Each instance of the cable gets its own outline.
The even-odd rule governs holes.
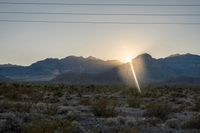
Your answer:
[[[66,5],[71,6],[171,6],[186,7],[191,6],[196,7],[200,6],[200,4],[187,4],[189,5],[183,4],[175,4],[177,5],[173,4],[136,4],[120,3],[115,4],[113,3],[97,3],[99,4],[95,3],[49,3],[33,2],[29,3],[25,2],[0,2],[0,4],[16,5],[64,5],[68,6]]]
[[[50,15],[90,15],[101,16],[105,15],[106,17],[106,15],[111,16],[200,16],[200,14],[149,14],[143,13],[145,14],[141,13],[81,13],[65,12],[1,12],[0,10],[0,14],[35,14]]]
[[[167,24],[172,25],[200,25],[200,23],[183,22],[118,22],[106,21],[108,22],[104,21],[56,21],[40,20],[4,20],[6,19],[2,20],[4,19],[0,20],[0,22],[15,22],[30,23],[61,23],[66,24],[64,23],[68,24],[67,23],[71,24],[69,23],[74,24],[120,24],[135,25],[158,25],[156,24],[161,25],[165,24],[169,25]]]

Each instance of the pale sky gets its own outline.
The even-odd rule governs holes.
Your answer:
[[[58,24],[36,23],[16,23],[0,22],[0,64],[13,63],[11,64],[29,65],[36,61],[51,57],[56,58],[63,58],[70,55],[81,56],[94,56],[105,60],[110,59],[124,60],[126,55],[123,49],[123,46],[127,48],[129,52],[134,57],[142,53],[149,53],[156,58],[165,57],[172,54],[179,53],[187,53],[200,54],[200,25],[123,25],[101,24]],[[200,7],[149,7],[97,6],[68,6],[22,5],[0,5],[0,12],[18,11],[33,12],[71,12],[94,13],[152,13],[187,14],[200,14]],[[0,14],[0,20],[6,19],[13,20],[50,20],[73,21],[109,21],[132,22],[191,22],[200,23],[200,16],[129,16],[83,16],[61,15],[47,15],[7,14]],[[134,4],[143,3],[174,4],[200,4],[200,0],[117,0],[67,0],[57,0],[56,2],[66,3],[130,3]],[[55,2],[52,0],[19,0],[5,0],[12,2]]]

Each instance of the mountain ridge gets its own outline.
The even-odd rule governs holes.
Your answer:
[[[122,64],[120,61],[116,61],[112,60],[106,61],[92,57],[85,58],[81,56],[80,57],[74,56],[69,56],[61,59],[53,58],[49,58],[35,62],[28,66],[16,66],[15,68],[11,67],[0,67],[0,74],[9,78],[12,78],[16,80],[25,81],[31,81],[42,80],[47,81],[53,78],[57,75],[68,72],[74,72],[72,71],[78,72],[76,71],[87,73],[99,73]]]
[[[66,83],[92,83],[94,82],[98,84],[104,83],[109,84],[109,82],[105,81],[103,77],[112,83],[116,84],[121,83],[127,82],[131,79],[130,83],[134,82],[131,73],[132,75],[129,64],[121,62],[117,60],[109,60],[105,61],[91,56],[85,58],[81,56],[69,56],[61,59],[55,58],[48,58],[34,63],[29,66],[14,66],[10,65],[2,67],[0,67],[0,75],[14,80],[23,81],[51,81]],[[189,80],[200,77],[200,56],[193,54],[177,54],[168,56],[164,58],[153,58],[149,53],[145,53],[135,57],[132,61],[137,75],[140,82],[151,83],[164,82],[170,81],[170,83],[175,79],[180,82],[184,82],[184,79]],[[71,75],[72,79],[69,79]],[[116,77],[122,77],[120,78],[114,78]]]
[[[171,56],[164,58],[155,59],[149,54],[145,53],[140,55],[139,55],[132,60],[133,65],[134,63],[135,72],[138,78],[139,82],[144,83],[172,83],[177,81],[178,82],[184,82],[184,78],[186,83],[194,79],[196,84],[200,76],[200,56],[198,55],[190,54],[186,54],[175,56]],[[116,77],[120,76],[115,74],[120,72],[120,75],[122,80],[117,82],[125,83],[123,82],[130,83],[134,83],[133,76],[130,67],[129,63],[125,63],[115,68],[115,72],[112,76],[108,74],[106,76],[113,77],[111,76]],[[67,83],[71,80],[70,79],[69,75],[65,74],[61,75],[60,75],[52,81],[60,82],[59,81],[59,79],[63,83]],[[83,74],[78,75],[86,78],[81,78],[85,80],[89,77],[88,76],[84,76],[84,72]],[[106,72],[108,73],[114,69],[112,69],[112,70]],[[97,74],[95,78],[98,78]],[[88,81],[90,80],[92,79],[88,79]],[[81,83],[82,81],[78,82]],[[173,80],[170,79],[175,79]],[[200,80],[199,83],[200,85]]]

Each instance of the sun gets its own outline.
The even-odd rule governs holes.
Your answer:
[[[132,62],[133,57],[129,55],[130,56],[127,56],[125,57],[123,62],[125,63],[129,63]]]

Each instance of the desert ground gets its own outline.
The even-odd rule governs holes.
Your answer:
[[[106,86],[84,85],[69,85],[57,84],[53,85],[49,84],[37,84],[25,83],[21,84],[17,83],[0,83],[0,132],[3,133],[78,133],[175,133],[200,133],[200,87],[196,86],[159,85],[149,85],[145,87],[142,87],[142,94],[138,93],[136,88],[128,86]]]

